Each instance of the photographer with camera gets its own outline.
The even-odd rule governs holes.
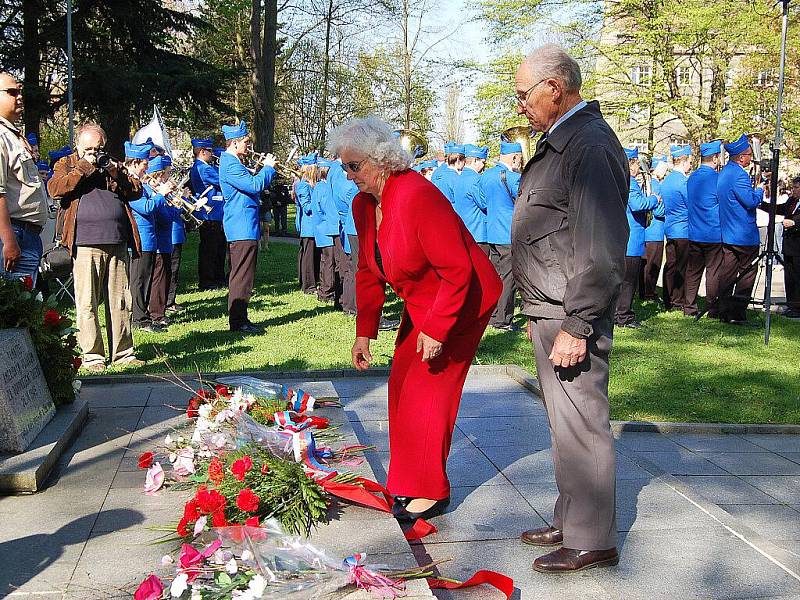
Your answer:
[[[129,283],[129,246],[136,257],[142,249],[137,226],[127,202],[142,197],[142,183],[121,165],[111,159],[105,151],[106,134],[100,126],[92,122],[85,122],[76,133],[76,151],[58,161],[48,185],[48,191],[64,212],[61,244],[69,249],[74,259],[74,278],[78,340],[83,356],[83,366],[94,373],[105,369],[105,351],[98,310],[101,302],[105,302],[106,320],[110,363],[144,364],[135,357],[131,329],[131,293]]]

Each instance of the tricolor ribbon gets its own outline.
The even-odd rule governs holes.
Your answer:
[[[366,554],[358,553],[343,560],[343,567],[349,576],[349,583],[357,587],[380,597],[393,599],[398,597],[405,588],[405,584],[401,581],[397,581],[369,569],[365,566],[366,560]]]
[[[322,451],[317,450],[315,440],[311,431],[306,430],[293,433],[293,449],[296,462],[303,464],[312,474],[316,480],[319,476],[334,475],[338,472],[319,461],[320,458],[329,458],[333,453],[327,448]],[[325,455],[330,451],[330,456]]]
[[[300,389],[295,390],[284,385],[282,387],[282,395],[286,400],[291,410],[301,413],[313,411],[317,400],[314,397]]]
[[[279,428],[292,431],[300,431],[309,428],[323,429],[327,428],[329,424],[329,420],[324,417],[300,414],[294,411],[287,411],[274,412],[273,418]]]

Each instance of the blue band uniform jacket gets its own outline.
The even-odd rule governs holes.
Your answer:
[[[720,214],[720,222],[722,242],[730,245],[757,246],[761,243],[756,222],[756,209],[762,202],[764,193],[762,188],[753,189],[750,177],[746,171],[737,163],[729,161],[720,172],[717,184],[717,195],[719,200]]]
[[[268,187],[276,171],[271,167],[265,166],[255,175],[251,174],[237,157],[226,151],[221,154],[219,178],[224,202],[223,228],[228,242],[249,240],[256,241],[260,239],[260,193]]]

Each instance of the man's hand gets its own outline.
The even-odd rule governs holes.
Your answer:
[[[790,228],[795,226],[796,224],[794,220],[792,219],[785,219],[784,218],[783,223],[784,228]]]
[[[21,250],[15,236],[11,236],[8,242],[3,241],[3,260],[4,270],[7,272],[13,272],[17,263],[21,256]]]
[[[95,152],[91,151],[86,151],[79,157],[95,167],[97,161],[97,156]]]
[[[269,153],[265,155],[265,158],[263,164],[274,168],[277,162],[277,161],[273,154]]]
[[[577,365],[585,359],[587,354],[587,343],[585,339],[577,338],[562,330],[556,336],[549,358],[555,367],[571,367]]]
[[[352,363],[355,368],[360,371],[367,370],[370,366],[372,359],[369,347],[370,345],[370,339],[367,337],[357,337],[351,351]]]
[[[418,353],[422,350],[422,361],[427,362],[441,354],[442,350],[442,343],[429,336],[422,332],[420,332],[417,339],[416,352]]]

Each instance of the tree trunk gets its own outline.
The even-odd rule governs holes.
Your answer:
[[[123,145],[125,141],[129,140],[131,135],[132,119],[130,114],[125,110],[122,109],[101,115],[100,121],[107,137],[105,148],[113,158],[119,159],[123,158],[124,154]]]
[[[409,42],[409,4],[408,0],[403,0],[403,67],[404,71],[403,78],[404,89],[405,129],[411,129],[412,101],[411,61],[410,50],[408,46]]]
[[[42,13],[42,6],[40,0],[26,0],[22,3],[23,9],[23,25],[22,60],[24,72],[23,85],[25,92],[25,102],[24,123],[26,132],[39,135],[40,122],[43,116],[47,114],[47,98],[41,85],[41,55],[39,45],[39,26]]]
[[[318,147],[322,150],[325,145],[327,118],[327,109],[329,85],[330,57],[330,43],[332,20],[333,0],[329,0],[328,5],[328,10],[326,16],[326,27],[325,42],[323,64],[323,85],[321,101],[318,143]]]
[[[276,73],[276,63],[278,51],[277,42],[277,29],[278,9],[277,0],[265,0],[265,14],[264,35],[262,56],[263,64],[263,73],[265,88],[265,115],[263,147],[266,152],[272,152],[275,140]]]
[[[251,36],[250,43],[250,53],[253,65],[251,76],[251,96],[253,105],[254,117],[252,132],[254,140],[253,144],[256,149],[260,151],[264,148],[265,141],[267,137],[266,124],[266,87],[264,77],[264,64],[262,58],[261,9],[261,0],[252,0],[250,31]]]

